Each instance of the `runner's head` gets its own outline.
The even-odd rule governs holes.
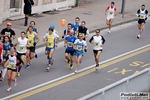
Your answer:
[[[23,30],[21,33],[21,38],[25,38],[26,36],[26,34]]]
[[[34,27],[35,25],[35,21],[31,21],[30,24],[30,26]]]
[[[142,11],[143,10],[145,9],[145,5],[143,4],[141,7]]]
[[[49,34],[52,34],[53,32],[53,28],[49,28]]]
[[[7,22],[7,29],[10,29],[12,25],[12,23],[11,22]]]
[[[86,23],[85,21],[82,21],[82,27],[85,27]]]
[[[5,36],[4,39],[5,44],[6,43],[9,42],[10,39],[9,36]]]
[[[100,30],[98,28],[96,31],[96,35],[99,36],[100,34]]]
[[[111,2],[111,7],[114,7],[115,3],[113,2]]]
[[[73,28],[71,31],[70,29],[70,36],[73,36],[74,32]]]
[[[80,21],[80,18],[78,17],[75,18],[75,22],[77,25]]]
[[[72,24],[70,23],[68,23],[68,30],[71,30],[72,28]]]
[[[83,34],[80,34],[79,37],[80,40],[83,40]]]
[[[13,54],[16,50],[16,48],[12,45],[11,44],[10,53]]]
[[[28,28],[29,33],[32,33],[33,32],[33,28],[34,27],[30,26]]]

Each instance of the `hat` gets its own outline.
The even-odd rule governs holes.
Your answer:
[[[54,24],[50,24],[50,28],[53,28],[54,30],[55,26]]]
[[[8,25],[12,26],[12,23],[11,22],[7,22],[7,26]]]

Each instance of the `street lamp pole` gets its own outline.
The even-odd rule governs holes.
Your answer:
[[[125,0],[122,0],[122,5],[121,10],[122,18],[124,18],[124,14],[125,6]]]

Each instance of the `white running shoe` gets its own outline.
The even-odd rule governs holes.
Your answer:
[[[10,86],[7,90],[7,92],[11,92],[11,88]]]
[[[140,35],[137,35],[137,38],[140,39]]]
[[[75,70],[75,74],[79,73],[78,72],[78,70]]]
[[[14,86],[17,86],[17,79],[15,79]]]
[[[111,32],[109,29],[108,33],[110,34]]]
[[[48,66],[46,70],[49,71],[50,71],[50,66]]]

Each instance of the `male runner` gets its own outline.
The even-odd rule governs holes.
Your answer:
[[[106,24],[107,25],[109,26],[109,29],[108,33],[111,33],[112,23],[114,19],[114,18],[116,15],[117,13],[115,5],[114,7],[115,3],[113,2],[111,2],[111,5],[107,7],[107,9],[105,11],[105,15],[107,15]]]
[[[148,12],[145,8],[145,7],[144,3],[141,7],[142,8],[138,10],[136,15],[139,17],[138,24],[139,32],[139,36],[138,34],[137,38],[140,39],[141,35],[142,34],[144,25],[148,17]]]
[[[93,50],[95,60],[96,64],[95,68],[97,69],[95,70],[98,70],[99,64],[99,58],[102,52],[102,46],[104,45],[105,41],[104,37],[101,35],[100,36],[100,31],[98,28],[96,31],[96,34],[92,36],[90,40],[89,41],[90,43],[94,45]]]

